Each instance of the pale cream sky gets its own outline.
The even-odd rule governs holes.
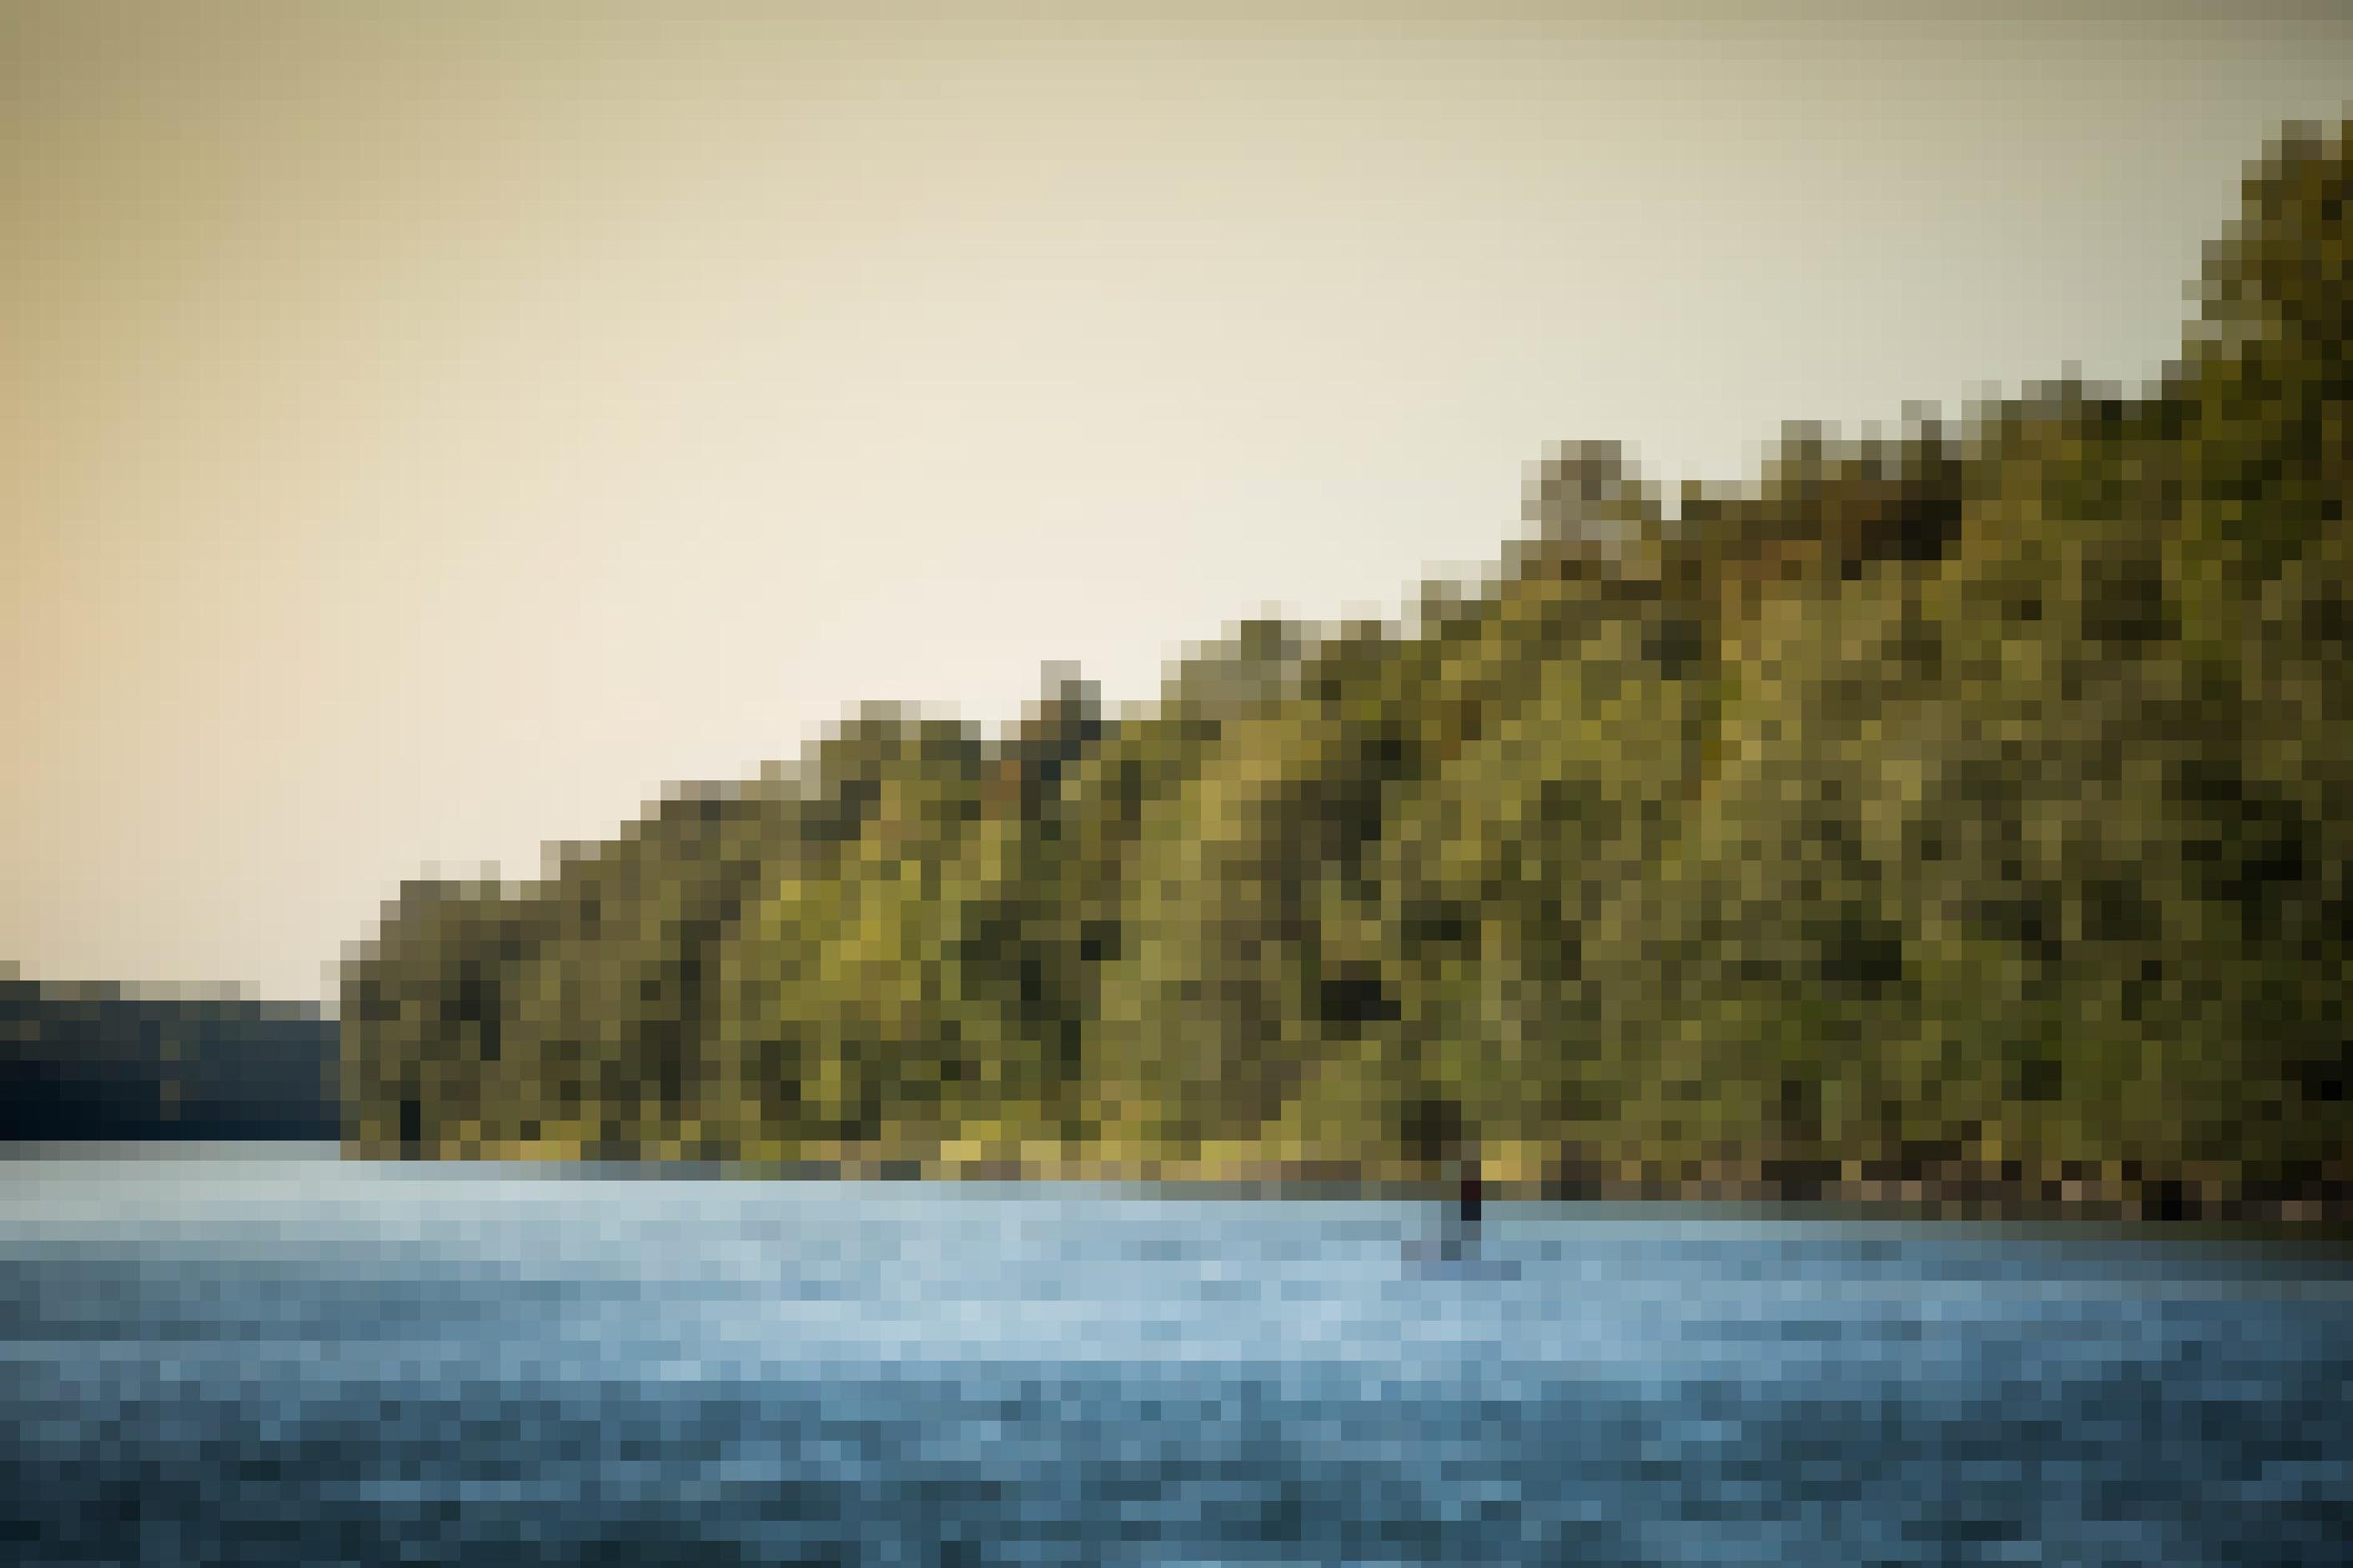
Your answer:
[[[2201,245],[2234,210],[2241,169],[2284,120],[2340,116],[2353,79],[2353,24],[2332,8],[2084,6],[2073,21],[1746,20],[1754,7],[1325,8],[1268,23],[1255,7],[1039,11],[722,6],[0,4],[0,957],[38,979],[233,984],[266,996],[312,997],[404,875],[535,870],[543,840],[606,837],[669,780],[746,777],[861,700],[919,700],[994,725],[1035,694],[1043,661],[1077,660],[1114,701],[1149,697],[1172,654],[1270,605],[1307,619],[1395,609],[1414,579],[1472,569],[1516,530],[1524,467],[1555,439],[1623,439],[1659,479],[1745,478],[1783,419],[1899,422],[1906,400],[1962,401],[2060,372],[2137,383],[2174,350]]]

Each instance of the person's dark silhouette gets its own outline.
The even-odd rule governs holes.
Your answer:
[[[1405,1106],[1398,1131],[1409,1155],[1421,1164],[1426,1177],[1436,1178],[1440,1237],[1435,1255],[1448,1260],[1460,1258],[1475,1241],[1483,1204],[1483,1187],[1473,1132],[1458,1100],[1431,1092],[1412,1100]],[[1427,1258],[1426,1243],[1417,1243],[1413,1249]],[[1446,1182],[1454,1187],[1451,1203],[1446,1200]]]
[[[1483,1205],[1483,1186],[1479,1162],[1475,1157],[1465,1156],[1461,1164],[1450,1232],[1441,1245],[1441,1257],[1458,1259],[1476,1246]]]

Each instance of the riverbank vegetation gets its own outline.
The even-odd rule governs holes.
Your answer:
[[[1004,735],[913,710],[870,706],[797,762],[743,784],[687,789],[532,884],[410,883],[343,984],[348,1151],[366,1156],[668,1158],[953,1173],[1407,1176],[1474,1142],[1504,1184],[1609,1195],[1879,1195],[1946,1205],[2097,1204],[2123,1212],[2342,1215],[2353,1206],[2348,936],[2353,931],[2352,387],[2348,361],[2347,127],[2293,129],[2248,176],[2242,218],[2211,247],[2198,314],[2162,380],[2129,395],[2071,380],[1861,442],[1788,426],[1754,485],[1663,497],[1605,444],[1558,447],[1530,483],[1531,531],[1481,584],[1427,587],[1397,623],[1240,625],[1172,669],[1156,703],[1114,714],[1069,675]]]

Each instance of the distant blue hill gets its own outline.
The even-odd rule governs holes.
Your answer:
[[[61,986],[0,978],[0,1141],[191,1140],[336,1140],[342,1134],[337,1026],[314,1005],[141,997],[106,984]]]

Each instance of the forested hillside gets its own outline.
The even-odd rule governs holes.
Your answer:
[[[2348,961],[2353,823],[2347,231],[2348,125],[2291,131],[2247,178],[2242,219],[2211,246],[2198,312],[2162,382],[2129,395],[2071,382],[1858,443],[1789,426],[1754,484],[1662,497],[1600,443],[1558,448],[1529,488],[1532,531],[1482,584],[1426,589],[1398,623],[1243,626],[1171,672],[1156,704],[1114,716],[1071,678],[1004,736],[880,706],[754,784],[682,790],[616,837],[520,888],[411,883],[343,984],[349,1150],[367,1156],[682,1158],[973,1172],[1410,1175],[1467,1137],[1499,1176],[1578,1192],[1891,1196],[1950,1205],[2056,1199],[2147,1213],[2353,1211]]]
[[[320,1016],[318,1006],[213,999],[178,999],[126,994],[115,985],[41,985],[0,971],[0,1142],[174,1140],[336,1140],[343,1134],[335,1023]]]

